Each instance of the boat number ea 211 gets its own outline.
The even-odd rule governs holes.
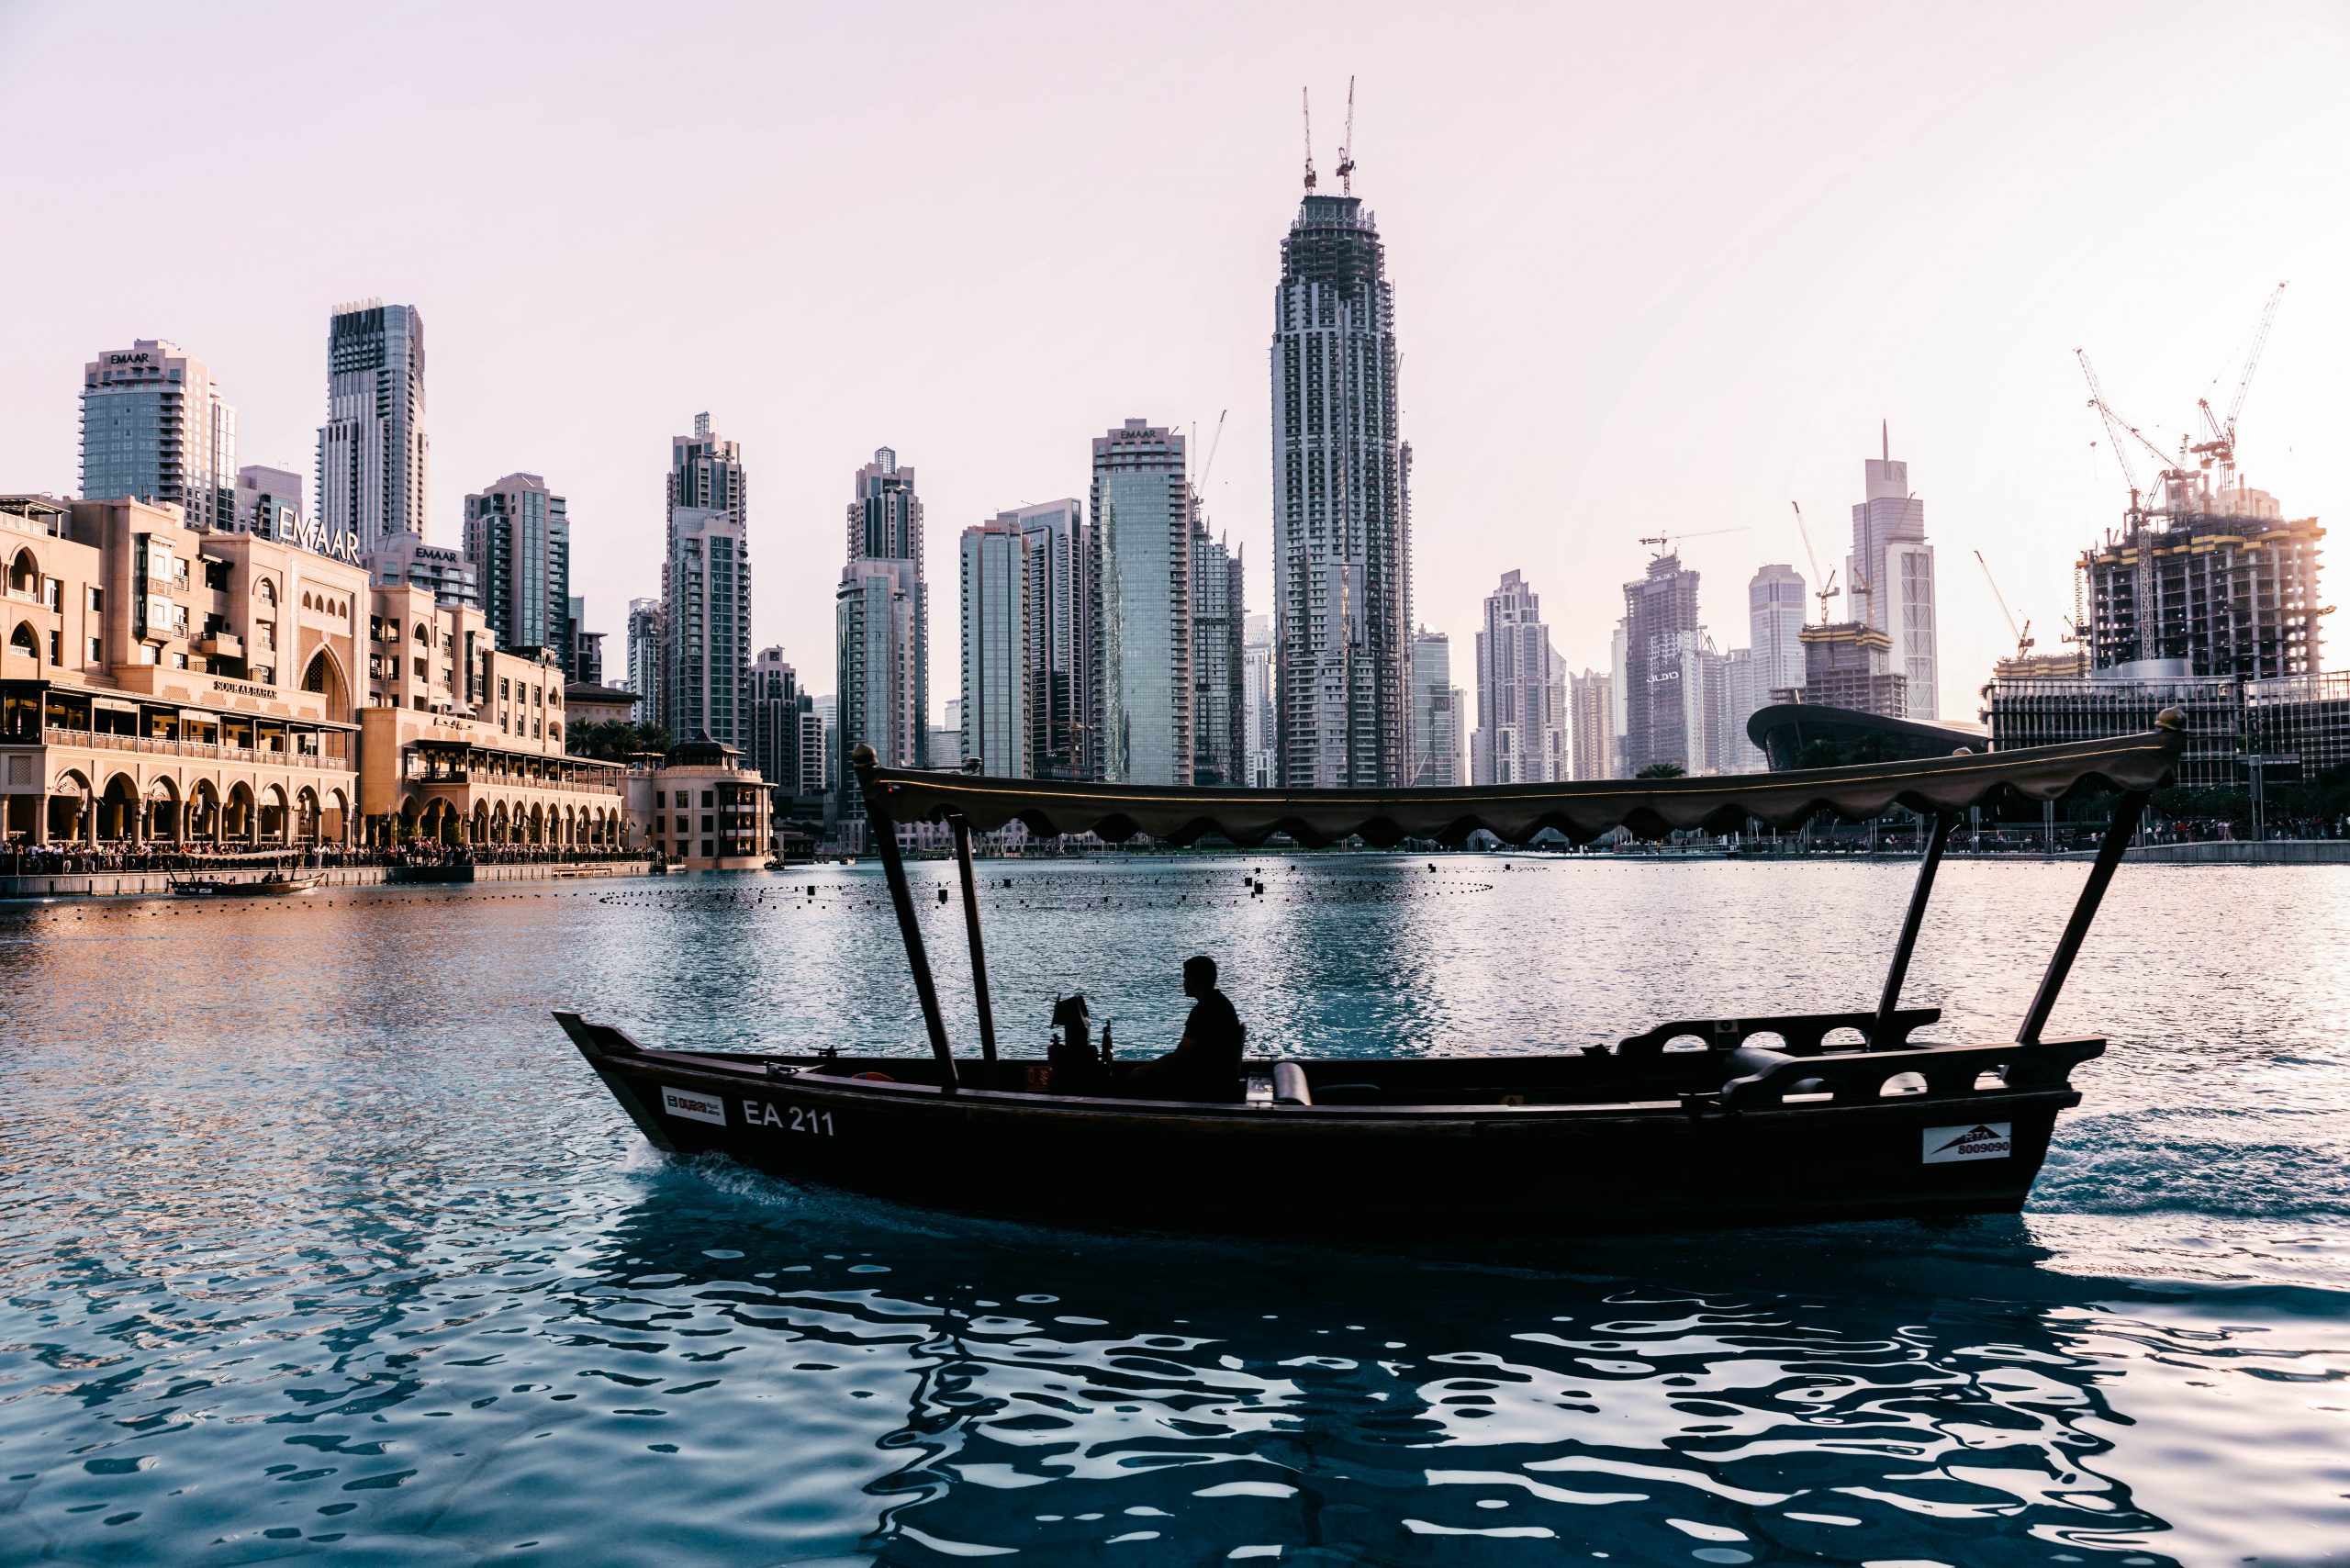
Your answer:
[[[782,1107],[789,1114],[780,1114],[777,1106],[745,1099],[743,1103],[744,1120],[751,1125],[784,1128],[792,1132],[834,1137],[834,1129],[831,1114],[799,1106]]]

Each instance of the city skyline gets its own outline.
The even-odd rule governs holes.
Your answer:
[[[2125,412],[2173,435],[2236,360],[2266,287],[2299,274],[2245,414],[2247,475],[2296,515],[2344,516],[2350,483],[2322,440],[2346,409],[2329,366],[2350,343],[2350,311],[2322,261],[2344,241],[2345,174],[2319,151],[2350,136],[2350,113],[2320,87],[2350,62],[2340,14],[2320,10],[2213,73],[2182,9],[2032,17],[2038,66],[2017,63],[1998,29],[1819,12],[1772,25],[1720,12],[1707,50],[1635,96],[1630,62],[1676,44],[1661,18],[1492,13],[1433,40],[1374,6],[1348,60],[1316,66],[1326,179],[1346,72],[1360,73],[1358,188],[1380,212],[1407,307],[1416,521],[1449,542],[1416,562],[1414,619],[1462,638],[1500,570],[1542,580],[1561,655],[1579,668],[1604,664],[1614,587],[1638,567],[1640,532],[1749,525],[1686,546],[1716,626],[1735,624],[1733,591],[1758,561],[1801,559],[1784,499],[1829,520],[1852,500],[1850,463],[1886,416],[1933,491],[1941,543],[1941,709],[1960,715],[2010,637],[1986,586],[1950,552],[1983,549],[2011,602],[2043,630],[2069,607],[2072,556],[2119,515],[2124,493],[2084,402],[2071,350],[2088,345]],[[1,325],[0,456],[14,488],[74,491],[73,378],[95,344],[167,339],[207,362],[237,405],[241,458],[307,474],[322,419],[319,318],[364,292],[408,302],[432,322],[431,544],[455,545],[464,487],[516,469],[558,476],[581,520],[576,588],[614,637],[628,600],[646,596],[661,502],[632,454],[674,431],[675,408],[718,407],[763,463],[750,548],[764,559],[802,559],[823,535],[839,467],[885,438],[923,454],[935,502],[961,520],[1078,489],[1074,442],[1137,406],[1184,429],[1233,409],[1208,505],[1237,547],[1270,560],[1270,450],[1262,390],[1263,259],[1295,209],[1299,21],[1250,19],[1258,48],[1214,67],[1233,112],[1143,192],[1106,176],[1112,142],[1165,130],[1213,39],[1241,25],[1225,12],[1184,51],[1110,89],[1081,85],[1101,145],[1066,148],[1045,117],[984,115],[944,166],[907,155],[912,134],[820,82],[731,115],[707,147],[624,113],[595,124],[585,92],[543,103],[543,130],[499,132],[453,112],[460,57],[431,17],[390,44],[417,84],[419,180],[389,180],[389,151],[362,159],[388,205],[380,223],[326,225],[314,150],[232,126],[215,162],[232,198],[258,193],[319,233],[319,243],[154,269],[89,247],[21,247],[0,268],[46,307]],[[476,207],[522,185],[584,233],[622,170],[692,160],[737,165],[767,202],[813,209],[886,178],[938,227],[919,261],[815,259],[756,226],[671,258],[601,239],[560,270],[454,242]],[[33,6],[0,19],[33,93],[18,141],[28,196],[68,228],[154,203],[170,176],[114,127],[82,128],[35,112],[101,48],[197,69],[218,50],[268,62],[297,106],[329,90],[341,24],[206,29],[161,10],[128,30]],[[898,57],[909,82],[952,106],[974,56],[1050,68],[1072,45],[1043,11],[990,28],[941,12]],[[831,584],[800,575],[761,595],[753,641],[823,669]],[[746,18],[742,60],[815,58],[859,28],[841,17]],[[1515,282],[1549,209],[1607,220],[1563,278],[1530,291]],[[624,81],[636,33],[626,24],[540,42],[584,86]],[[1572,34],[1576,90],[1534,106],[1512,101],[1515,61]],[[1140,244],[1140,216],[1169,204],[1187,217],[1181,260]],[[1506,295],[1527,364],[1493,355],[1475,322]],[[1091,216],[1048,265],[1012,238],[1067,215]],[[2155,104],[2139,83],[2191,64],[2206,89],[2192,106]],[[2165,244],[2224,195],[2232,219],[2220,244]],[[826,160],[768,165],[804,125],[829,127]],[[952,342],[926,378],[902,374],[912,344]],[[1788,69],[1764,95],[1744,57],[1760,50]],[[949,581],[952,534],[932,542],[925,575]],[[1051,351],[1081,321],[1084,374]],[[598,388],[588,398],[543,398],[549,379]],[[1104,307],[1140,290],[1159,302],[1149,313]],[[531,28],[489,17],[483,42]],[[1575,148],[1622,147],[1603,167]]]

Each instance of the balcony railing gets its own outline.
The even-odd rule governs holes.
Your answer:
[[[148,737],[43,726],[42,744],[241,763],[295,767],[336,771],[353,771],[352,764],[344,759],[291,750],[283,751],[183,740]]]
[[[614,783],[599,784],[578,780],[532,777],[526,775],[495,772],[486,769],[455,769],[411,774],[406,782],[419,786],[478,784],[521,789],[540,789],[610,796],[618,792]]]

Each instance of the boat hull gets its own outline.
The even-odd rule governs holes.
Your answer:
[[[722,1154],[767,1174],[932,1207],[1048,1224],[1326,1238],[1442,1239],[1469,1235],[1528,1238],[2009,1212],[2025,1203],[2059,1114],[2079,1102],[2070,1085],[1885,1099],[1875,1103],[1724,1107],[1363,1107],[1115,1103],[859,1081],[810,1070],[774,1072],[683,1053],[599,1050],[583,1042],[583,1051],[617,1100],[657,1147],[683,1155]]]

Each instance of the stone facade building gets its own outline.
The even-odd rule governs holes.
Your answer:
[[[563,678],[553,657],[500,654],[477,610],[441,602],[427,587],[375,584],[357,565],[254,534],[192,529],[176,505],[0,497],[0,840],[131,850],[164,846],[210,851],[433,841],[448,846],[626,846],[619,767],[565,756]]]

